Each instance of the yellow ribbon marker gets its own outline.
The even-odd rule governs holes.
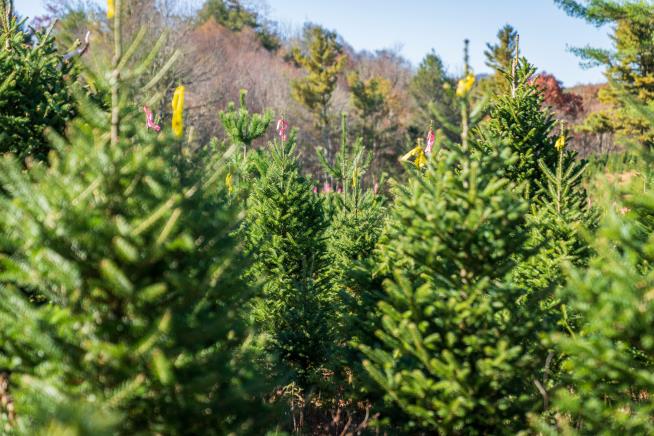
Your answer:
[[[427,158],[423,149],[419,144],[413,149],[400,158],[400,161],[409,161],[410,157],[415,157],[413,163],[417,166],[415,167],[421,168],[427,164]]]
[[[233,177],[231,173],[228,173],[225,179],[225,182],[229,193],[231,194],[233,191]]]
[[[474,74],[470,73],[458,82],[456,92],[456,96],[463,98],[469,93],[473,86],[475,82],[475,78]]]
[[[107,0],[107,17],[108,19],[112,19],[114,17],[115,13],[115,5],[114,0]]]
[[[172,116],[172,129],[175,136],[180,137],[183,135],[183,119],[184,97],[184,92],[185,90],[184,86],[178,86],[175,90],[173,95],[172,104],[173,115]]]
[[[555,144],[555,147],[557,151],[561,151],[565,148],[566,144],[566,139],[564,135],[560,135]]]

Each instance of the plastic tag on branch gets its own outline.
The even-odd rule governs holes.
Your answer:
[[[175,90],[173,95],[172,104],[173,115],[172,116],[172,129],[175,136],[179,137],[183,137],[183,128],[184,130],[183,121],[184,97],[185,90],[184,86],[178,86]]]

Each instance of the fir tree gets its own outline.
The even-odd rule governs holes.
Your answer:
[[[554,170],[548,168],[542,160],[538,161],[543,180],[537,180],[539,189],[533,198],[526,222],[530,237],[524,247],[529,250],[534,254],[518,264],[512,280],[527,291],[519,300],[533,316],[538,318],[542,332],[569,331],[568,315],[565,303],[556,295],[566,283],[567,270],[571,267],[580,268],[586,266],[591,254],[591,248],[586,239],[586,233],[595,229],[597,218],[595,209],[590,207],[587,192],[583,185],[583,177],[587,164],[577,159],[576,153],[565,149],[565,137],[563,132],[557,141],[558,162]],[[547,373],[539,387],[544,395],[544,405],[547,409],[549,400],[546,391],[559,375],[556,371],[561,356],[550,349],[550,362]]]
[[[595,253],[586,266],[571,270],[567,285],[557,294],[575,317],[569,332],[559,332],[552,335],[552,343],[564,356],[562,380],[554,390],[554,406],[559,430],[568,434],[651,434],[654,430],[652,419],[654,408],[649,394],[654,390],[654,381],[651,376],[654,366],[654,350],[651,331],[654,324],[651,293],[652,285],[652,233],[654,229],[654,198],[650,189],[652,178],[651,171],[647,170],[640,175],[618,185],[605,183],[597,197],[606,211],[593,238],[591,246]],[[652,165],[652,153],[646,150],[641,156],[646,168]],[[654,123],[654,113],[640,107],[641,114]],[[540,428],[551,433],[553,429]]]
[[[247,152],[253,149],[252,142],[263,136],[269,127],[272,117],[271,111],[266,111],[262,113],[250,113],[245,101],[247,91],[243,89],[240,92],[238,110],[234,102],[228,103],[226,110],[219,113],[219,117],[227,138],[228,144],[237,146],[240,150],[233,154],[229,161],[229,171],[226,177],[228,188],[233,198],[239,198],[244,201],[248,194],[257,170],[254,166],[258,159]],[[228,147],[223,143],[221,148],[218,147],[217,140],[214,140],[211,146],[203,152],[212,154],[218,149],[226,150]]]
[[[518,159],[506,169],[507,176],[517,183],[524,183],[528,189],[524,194],[530,201],[530,210],[526,217],[525,230],[530,234],[524,248],[532,255],[525,258],[519,256],[514,259],[517,263],[512,279],[515,285],[524,289],[525,293],[519,300],[522,309],[530,313],[539,324],[542,332],[551,332],[559,329],[565,323],[560,300],[554,296],[565,281],[564,268],[569,265],[582,266],[588,261],[590,250],[581,232],[594,225],[594,213],[589,209],[586,192],[581,184],[585,163],[577,161],[574,153],[565,149],[566,138],[562,126],[560,135],[557,140],[553,134],[555,122],[549,110],[542,106],[542,92],[531,80],[535,70],[524,58],[518,59],[517,46],[512,68],[505,75],[505,91],[495,97],[490,115],[490,121],[479,130],[480,137],[493,137],[510,147]],[[549,350],[548,355],[547,375],[536,382],[543,397],[544,406],[548,407],[547,384],[552,382],[560,356]],[[530,352],[537,353],[540,345],[536,343]]]
[[[166,131],[160,135],[144,126],[141,109],[131,106],[129,87],[121,78],[144,67],[128,63],[134,46],[123,52],[121,33],[121,0],[117,0],[113,25],[116,51],[111,75],[97,73],[96,77],[112,77],[110,114],[86,100],[78,100],[81,115],[69,126],[67,139],[53,135],[49,166],[37,164],[24,171],[15,157],[0,159],[2,190],[0,220],[0,372],[9,373],[10,392],[15,404],[17,427],[31,434],[71,431],[97,435],[115,423],[111,433],[219,434],[255,432],[253,414],[264,410],[254,390],[260,383],[242,348],[247,332],[241,317],[251,291],[240,278],[245,261],[229,231],[238,224],[238,212],[227,200],[222,156],[193,163],[193,155],[180,156],[178,131],[184,126],[174,123],[175,137]],[[179,92],[173,118],[181,124],[182,100]]]
[[[0,0],[0,7],[0,98],[0,153],[12,152],[23,159],[29,156],[42,160],[46,158],[50,145],[44,135],[46,127],[62,134],[66,123],[75,113],[72,93],[72,87],[75,75],[73,64],[58,53],[54,39],[50,34],[51,30],[37,32],[33,35],[27,34],[13,14],[10,0]]]
[[[263,172],[253,186],[248,202],[247,214],[241,233],[248,251],[253,256],[253,264],[249,274],[253,281],[261,283],[263,287],[263,295],[254,304],[254,317],[262,332],[268,336],[271,351],[279,355],[284,365],[291,370],[302,387],[306,387],[319,368],[327,362],[334,337],[333,308],[334,296],[322,278],[325,261],[324,231],[326,226],[320,199],[312,191],[312,184],[301,175],[295,151],[295,137],[293,133],[285,140],[275,141],[261,158],[267,162],[259,165]]]
[[[556,140],[552,134],[555,125],[555,121],[550,112],[542,108],[543,98],[542,91],[530,81],[536,69],[524,58],[515,58],[512,70],[505,75],[508,91],[498,94],[492,104],[489,122],[479,130],[480,136],[487,138],[492,137],[498,139],[509,146],[518,158],[508,169],[508,177],[517,183],[528,182],[529,195],[533,195],[539,190],[538,181],[544,178],[538,162],[542,161],[545,167],[552,170],[556,167],[558,160],[558,153],[554,145]],[[482,145],[488,141],[481,141]]]
[[[361,304],[364,290],[358,277],[365,263],[372,255],[381,231],[385,214],[383,198],[378,192],[380,182],[374,182],[373,189],[364,189],[364,181],[373,157],[371,152],[365,149],[360,139],[350,144],[347,137],[346,116],[343,113],[341,146],[336,156],[334,166],[328,163],[323,154],[318,154],[321,162],[328,175],[332,177],[338,185],[343,187],[342,192],[332,194],[334,200],[333,211],[326,230],[326,251],[329,262],[326,273],[329,278],[330,285],[334,291],[347,293],[346,297],[354,307]],[[346,335],[351,336],[351,330]]]
[[[246,148],[251,146],[252,141],[264,135],[269,126],[273,115],[268,111],[262,114],[251,114],[249,111],[245,102],[247,91],[242,89],[239,95],[239,107],[237,110],[233,101],[229,103],[226,110],[220,112],[219,117],[228,138],[232,144],[242,145]]]
[[[555,170],[549,169],[541,159],[539,163],[544,182],[538,182],[540,189],[534,201],[534,207],[530,216],[532,229],[537,229],[538,235],[533,245],[538,246],[543,242],[547,247],[540,259],[534,261],[550,264],[538,275],[563,284],[563,276],[557,267],[569,262],[578,267],[584,265],[590,254],[589,246],[582,236],[583,231],[593,229],[596,223],[596,211],[589,206],[588,196],[583,184],[583,177],[587,164],[584,160],[579,160],[576,153],[565,148],[565,137],[563,133],[557,142],[558,160]]]
[[[384,392],[387,400],[400,407],[406,416],[406,430],[446,434],[477,434],[512,433],[526,426],[526,412],[537,405],[538,395],[532,382],[542,364],[540,356],[526,351],[538,340],[538,327],[530,315],[516,302],[524,291],[508,281],[515,266],[513,259],[519,255],[528,236],[524,224],[527,202],[515,193],[515,185],[503,176],[513,160],[509,151],[496,145],[487,153],[474,158],[464,149],[450,147],[438,152],[438,159],[430,159],[424,175],[418,174],[409,181],[407,186],[398,188],[387,226],[378,248],[378,265],[376,275],[386,277],[378,307],[381,313],[380,328],[375,332],[379,342],[362,346],[367,359],[363,365]]]

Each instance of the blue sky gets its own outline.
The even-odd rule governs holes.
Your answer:
[[[271,18],[292,29],[299,29],[305,20],[318,23],[338,32],[356,49],[373,50],[400,47],[401,53],[415,65],[433,48],[441,57],[452,73],[462,71],[462,48],[465,37],[471,40],[471,63],[477,73],[486,72],[483,53],[486,42],[493,41],[499,28],[508,23],[517,28],[520,33],[523,52],[538,68],[554,74],[568,86],[580,83],[595,83],[603,80],[601,68],[582,69],[577,58],[568,51],[569,47],[583,46],[610,47],[609,28],[596,28],[578,19],[569,17],[549,0],[404,0],[400,1],[360,0],[264,0],[268,5]],[[15,0],[16,8],[22,15],[33,16],[43,12],[41,0]]]

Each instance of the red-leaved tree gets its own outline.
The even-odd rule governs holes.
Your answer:
[[[575,120],[583,111],[583,101],[581,96],[568,92],[564,91],[559,80],[558,81],[554,75],[544,72],[534,77],[534,84],[543,91],[544,103],[552,109],[559,118],[563,118],[569,121]]]

